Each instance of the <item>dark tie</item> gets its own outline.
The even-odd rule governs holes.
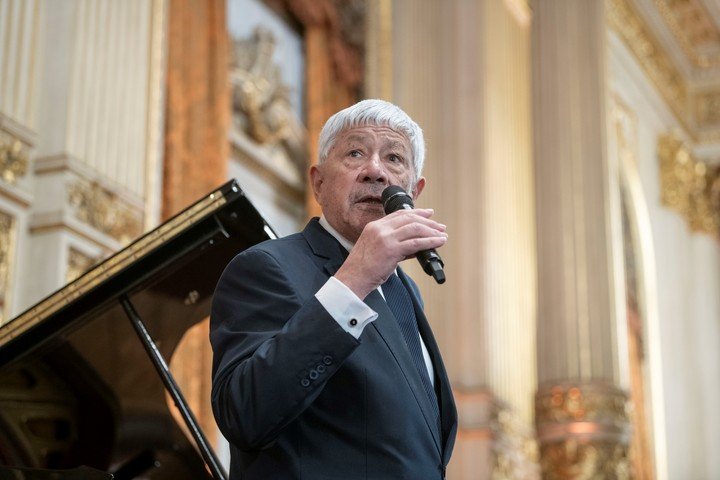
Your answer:
[[[430,401],[438,428],[440,427],[440,421],[439,408],[436,394],[429,377],[427,368],[423,358],[416,316],[410,295],[399,277],[394,272],[382,286],[382,291],[390,309],[395,316],[415,366],[420,376],[423,386]]]

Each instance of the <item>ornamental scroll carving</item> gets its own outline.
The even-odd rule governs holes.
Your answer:
[[[20,140],[4,132],[0,132],[0,177],[6,182],[10,184],[14,184],[27,173],[29,160],[28,159],[29,155],[27,146],[23,144]]]
[[[563,384],[541,389],[536,396],[536,420],[538,437],[540,442],[540,461],[543,478],[556,480],[577,479],[630,479],[629,446],[629,417],[627,396],[625,392],[611,385],[598,383],[581,385]]]
[[[686,220],[693,231],[708,233],[714,235],[720,234],[720,165],[713,165],[695,158],[688,147],[679,139],[673,135],[665,135],[660,138],[658,144],[658,151],[660,163],[661,197],[662,203],[682,215]]]
[[[76,218],[103,233],[125,244],[142,233],[142,220],[139,215],[123,202],[119,200],[118,196],[95,183],[80,181],[72,185],[69,190],[69,203],[73,207]]]

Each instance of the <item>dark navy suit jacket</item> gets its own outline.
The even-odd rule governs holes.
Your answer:
[[[457,425],[457,416],[448,377],[423,310],[417,286],[398,268],[399,275],[412,294],[420,331],[433,362],[442,422],[440,435],[434,426],[431,406],[396,321],[379,292],[374,290],[364,301],[380,316],[365,328],[358,341],[342,329],[316,299],[315,294],[338,269],[348,253],[314,218],[303,232],[254,246],[235,257],[225,270],[217,286],[212,307],[210,336],[214,352],[212,406],[220,429],[231,444],[231,479],[343,479],[441,480],[453,448]]]

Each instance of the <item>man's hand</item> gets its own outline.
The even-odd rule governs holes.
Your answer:
[[[351,289],[360,299],[364,299],[367,295],[384,282],[395,269],[400,261],[413,257],[418,251],[441,247],[447,241],[446,226],[430,219],[434,212],[430,209],[399,210],[367,224],[345,262],[336,273],[335,277]]]

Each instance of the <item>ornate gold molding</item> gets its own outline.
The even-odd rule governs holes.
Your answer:
[[[661,198],[662,203],[681,214],[686,220],[692,230],[715,235],[720,234],[720,165],[712,165],[694,158],[690,150],[683,142],[673,135],[664,135],[658,141],[658,151],[660,162]]]
[[[0,177],[6,182],[10,184],[14,184],[27,173],[29,161],[29,147],[17,138],[5,132],[0,131]]]
[[[68,263],[66,273],[66,283],[69,283],[73,281],[89,270],[96,263],[97,259],[91,257],[70,246],[68,253]]]
[[[687,58],[695,67],[705,69],[720,66],[720,33],[708,11],[700,0],[685,0],[681,1],[655,0],[655,5]]]
[[[9,309],[9,298],[11,290],[11,276],[14,253],[14,249],[16,224],[14,218],[10,215],[0,211],[0,325],[2,325],[6,319],[6,313]]]
[[[606,12],[608,26],[617,33],[660,93],[683,127],[694,140],[704,143],[716,142],[720,140],[720,87],[711,90],[691,88],[689,80],[685,78],[642,18],[628,0],[608,0]],[[656,0],[657,5],[663,4],[665,0]],[[666,13],[667,18],[672,18],[671,13]]]
[[[536,395],[536,422],[538,438],[540,443],[540,461],[543,477],[549,479],[584,479],[605,478],[620,479],[629,478],[629,420],[627,394],[622,390],[610,384],[597,382],[581,384],[565,383],[541,388]]]
[[[76,217],[81,221],[91,226],[101,232],[114,238],[124,244],[142,234],[142,219],[140,214],[136,212],[119,200],[118,196],[97,184],[84,181],[78,181],[69,187],[69,203],[74,208]]]
[[[607,4],[607,20],[610,27],[615,30],[635,56],[645,71],[658,88],[661,94],[683,122],[687,117],[687,89],[683,78],[669,57],[664,51],[647,26],[627,0],[610,0]]]

